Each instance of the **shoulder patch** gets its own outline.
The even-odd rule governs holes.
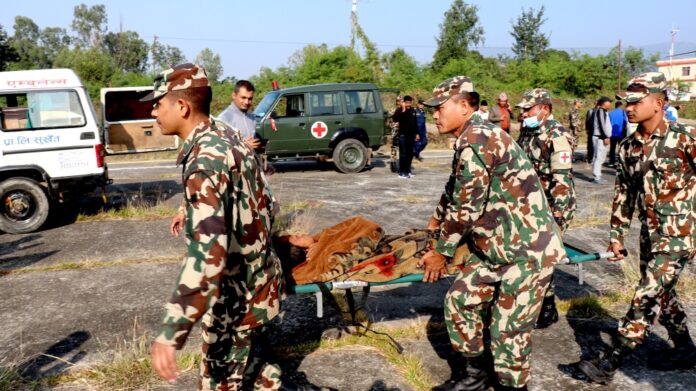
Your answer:
[[[551,158],[551,170],[562,169],[568,169],[572,168],[572,148],[566,137],[557,137],[553,139],[553,147],[554,151]]]

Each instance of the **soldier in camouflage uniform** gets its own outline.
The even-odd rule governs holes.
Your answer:
[[[548,91],[540,88],[536,88],[525,93],[522,101],[516,106],[522,109],[523,123],[518,143],[524,151],[531,162],[541,182],[543,190],[556,222],[560,228],[562,233],[566,231],[576,208],[576,202],[572,171],[572,158],[573,152],[572,145],[574,138],[569,131],[553,118],[551,97]],[[545,328],[558,321],[558,314],[555,303],[555,287],[552,279],[544,299],[541,312],[535,327],[539,329]]]
[[[591,380],[605,384],[610,381],[626,355],[645,339],[656,318],[666,328],[675,347],[649,362],[658,369],[668,370],[692,368],[696,363],[696,348],[688,332],[685,312],[677,297],[676,286],[678,278],[685,265],[694,257],[694,205],[696,193],[696,128],[666,121],[662,108],[665,101],[666,79],[662,73],[649,72],[630,80],[627,92],[616,96],[627,103],[626,112],[630,122],[639,124],[637,131],[622,141],[619,148],[619,164],[615,185],[609,249],[617,256],[614,260],[625,258],[620,253],[636,206],[641,224],[640,247],[641,280],[635,291],[628,314],[619,321],[619,342],[598,358],[581,361],[579,367]]]
[[[390,170],[395,173],[398,172],[398,165],[399,157],[398,159],[399,143],[399,126],[397,121],[394,121],[393,116],[397,108],[401,107],[402,97],[397,95],[395,108],[388,112],[388,116],[386,120],[388,125],[391,129],[391,137],[390,160]]]
[[[572,145],[573,155],[577,148],[579,140],[579,137],[582,131],[582,120],[580,110],[582,107],[582,101],[578,99],[575,99],[569,113],[569,128],[571,133],[573,137],[573,143]]]
[[[265,364],[259,351],[260,332],[263,326],[279,313],[281,294],[281,265],[270,244],[271,214],[268,196],[253,150],[244,143],[238,132],[211,121],[209,115],[212,93],[204,68],[191,64],[183,64],[162,72],[155,80],[154,92],[142,99],[155,101],[152,112],[164,134],[178,136],[185,140],[177,161],[182,166],[186,211],[184,228],[187,250],[172,297],[167,304],[161,330],[152,347],[153,368],[167,381],[175,381],[177,374],[175,351],[183,346],[195,322],[202,318],[203,342],[199,390],[279,389],[280,385],[279,367]]]
[[[462,267],[445,298],[445,319],[452,345],[466,359],[466,371],[437,388],[444,390],[487,390],[490,381],[487,370],[490,366],[486,359],[484,337],[485,329],[490,332],[490,350],[499,390],[526,390],[530,367],[531,334],[555,264],[566,255],[558,228],[554,222],[541,185],[532,165],[523,151],[506,132],[492,123],[471,117],[478,108],[478,96],[469,77],[459,76],[440,83],[426,104],[435,108],[434,117],[440,134],[452,133],[457,137],[451,175],[428,228],[441,230],[436,247],[423,256],[424,281],[435,281],[446,272],[445,267],[460,244],[467,244],[471,254]]]

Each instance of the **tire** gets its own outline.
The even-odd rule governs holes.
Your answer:
[[[0,230],[12,234],[16,234],[32,232],[40,228],[45,222],[49,213],[49,201],[45,191],[36,181],[28,178],[11,178],[0,183]]]
[[[338,143],[333,152],[333,160],[338,170],[344,173],[354,173],[359,172],[366,166],[368,159],[368,153],[366,147],[359,141],[355,139],[349,138]]]

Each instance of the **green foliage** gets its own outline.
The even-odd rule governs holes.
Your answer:
[[[510,33],[515,41],[511,50],[515,53],[517,59],[522,60],[530,60],[536,63],[542,58],[549,45],[549,40],[548,35],[543,34],[540,30],[541,27],[546,20],[543,16],[545,9],[543,5],[538,11],[530,8],[526,11],[523,10],[521,14],[513,24]]]
[[[113,58],[99,49],[95,48],[85,49],[76,48],[71,50],[67,49],[62,50],[58,55],[54,63],[55,67],[69,68],[74,70],[86,85],[92,99],[98,99],[100,88],[106,87],[114,74],[117,72],[117,67]]]
[[[71,26],[72,30],[76,32],[75,45],[79,48],[99,48],[103,45],[103,40],[107,27],[107,17],[105,5],[100,4],[89,7],[83,3],[74,7],[74,17]]]
[[[484,32],[483,28],[479,23],[479,19],[477,13],[478,7],[474,5],[467,5],[461,0],[455,0],[449,10],[445,12],[443,22],[440,26],[440,34],[437,40],[438,46],[434,56],[432,65],[434,70],[439,70],[452,59],[461,58],[467,53],[470,45],[477,45],[484,42]]]
[[[218,82],[223,72],[220,55],[213,53],[211,49],[207,48],[203,48],[196,58],[194,62],[202,66],[206,69],[208,77],[211,82]]]
[[[178,64],[185,62],[185,57],[182,51],[176,47],[162,44],[155,40],[151,47],[151,54],[154,74],[162,70],[170,68]]]
[[[140,38],[137,32],[130,31],[116,33],[110,32],[105,35],[104,40],[104,46],[105,50],[114,60],[118,68],[124,72],[144,72],[146,71],[149,46],[145,41]]]
[[[8,37],[2,25],[0,25],[0,71],[4,71],[8,68],[8,64],[19,59],[16,52],[8,40]]]

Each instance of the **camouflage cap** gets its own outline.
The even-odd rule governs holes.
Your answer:
[[[660,72],[648,72],[639,75],[629,80],[627,91],[618,93],[616,96],[617,99],[626,101],[628,103],[632,103],[640,101],[644,97],[651,93],[655,93],[663,91],[667,88],[667,83],[665,75]]]
[[[457,76],[441,82],[438,86],[433,89],[433,96],[423,103],[425,106],[436,107],[446,102],[450,97],[463,92],[474,92],[473,83],[469,77],[465,76]]]
[[[139,101],[145,102],[160,99],[170,91],[183,90],[191,88],[206,87],[210,86],[206,71],[202,66],[189,63],[185,63],[163,71],[154,78],[154,90]]]
[[[528,91],[523,94],[523,100],[515,106],[525,109],[531,108],[536,105],[542,104],[551,105],[551,96],[549,92],[545,89],[540,88],[536,88]]]

